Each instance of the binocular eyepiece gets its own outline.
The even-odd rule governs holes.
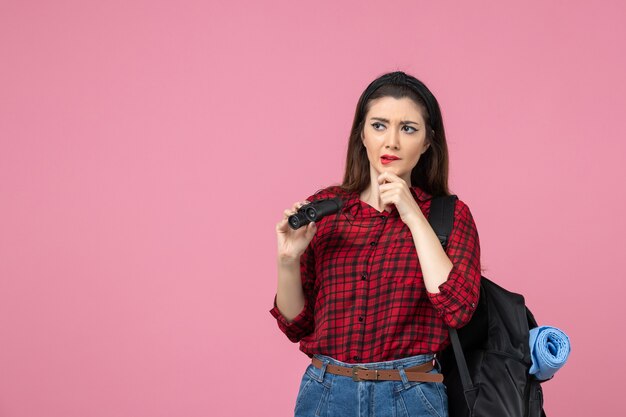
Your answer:
[[[312,221],[317,222],[326,216],[338,212],[343,205],[343,201],[338,197],[322,199],[306,204],[299,208],[297,213],[290,216],[289,215],[288,222],[291,228],[295,230],[306,225]]]

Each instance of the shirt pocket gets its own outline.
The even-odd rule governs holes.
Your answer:
[[[424,287],[423,276],[412,235],[408,232],[399,234],[397,238],[393,240],[384,256],[382,277],[386,280],[396,284]]]

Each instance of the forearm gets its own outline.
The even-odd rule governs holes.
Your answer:
[[[301,279],[300,264],[300,258],[283,258],[279,256],[277,261],[278,279],[276,297],[276,305],[284,317],[290,322],[302,312],[305,302]]]
[[[437,236],[428,222],[428,220],[423,216],[417,216],[407,224],[412,234],[414,243],[423,275],[426,288],[429,293],[439,293],[439,286],[447,281],[449,274],[453,267],[452,263],[445,252]]]

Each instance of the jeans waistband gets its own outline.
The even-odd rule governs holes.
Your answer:
[[[406,368],[420,365],[424,363],[432,361],[435,355],[431,353],[427,354],[422,354],[393,360],[377,362],[349,363],[343,362],[329,356],[320,354],[314,354],[313,356],[318,358],[321,361],[329,364],[347,367],[362,366],[374,369],[395,369]]]

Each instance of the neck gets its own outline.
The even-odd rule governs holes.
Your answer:
[[[380,199],[380,194],[378,184],[373,181],[360,195],[360,199],[376,209],[376,210],[381,211],[382,209],[382,203]],[[384,210],[390,211],[390,209],[387,205]]]

